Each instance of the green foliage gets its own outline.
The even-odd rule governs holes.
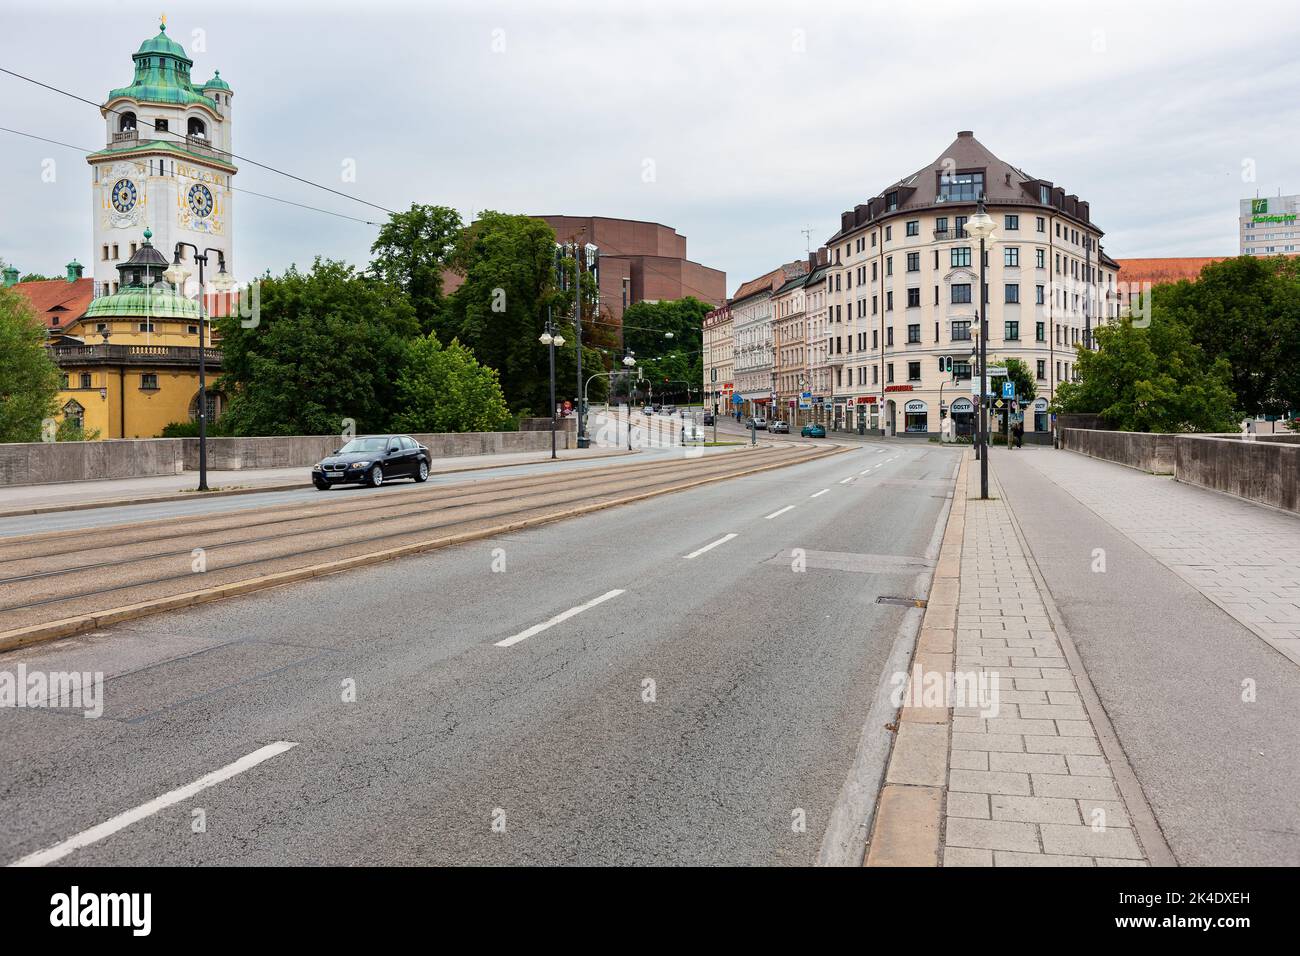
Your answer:
[[[691,396],[698,401],[703,385],[702,324],[704,317],[714,306],[689,296],[682,299],[635,303],[625,311],[623,321],[625,346],[633,351],[655,393],[679,396],[682,401],[686,400],[689,386]],[[673,333],[671,338],[665,336],[666,331]]]
[[[398,379],[398,401],[400,409],[394,420],[393,429],[407,432],[449,432],[510,430],[515,424],[509,411],[495,371],[478,363],[471,352],[454,339],[445,349],[434,334],[415,340],[410,347],[406,364]]]
[[[1036,384],[1034,376],[1026,362],[1016,358],[1001,359],[990,357],[989,367],[1005,367],[1008,373],[1006,377],[1000,376],[990,378],[989,388],[994,394],[1000,396],[1003,382],[1009,377],[1014,383],[1017,400],[1023,405],[1032,402],[1036,396]]]
[[[381,229],[371,249],[373,257],[371,267],[376,275],[407,293],[423,332],[445,331],[441,326],[443,299],[443,272],[464,224],[456,210],[443,206],[413,204],[408,212],[394,213]]]
[[[549,370],[547,350],[538,340],[545,327],[548,304],[552,309],[556,330],[567,340],[556,352],[557,401],[577,397],[576,342],[572,323],[574,294],[557,288],[555,280],[555,235],[546,223],[529,217],[486,211],[463,232],[448,262],[465,280],[448,299],[441,338],[455,338],[470,349],[479,362],[498,371],[510,410],[516,412],[549,408]],[[604,369],[601,353],[584,341],[583,364],[585,378]],[[589,317],[596,299],[590,275],[583,275],[584,316]],[[600,380],[592,383],[591,396],[596,398]],[[569,259],[565,269],[572,274],[573,264]]]
[[[197,421],[186,421],[182,422],[171,422],[164,426],[160,433],[160,437],[167,438],[179,438],[198,437],[199,426]]]
[[[1197,281],[1155,287],[1153,291],[1152,311],[1162,311],[1189,329],[1192,340],[1209,356],[1225,358],[1230,368],[1230,387],[1235,394],[1240,417],[1268,414],[1279,415],[1300,406],[1300,264],[1281,256],[1269,259],[1240,256],[1206,266]]]
[[[1215,432],[1236,430],[1239,417],[1234,411],[1236,401],[1230,387],[1231,372],[1227,360],[1221,357],[1212,362],[1194,342],[1188,329],[1165,308],[1153,302],[1150,327],[1138,328],[1127,318],[1118,323],[1099,326],[1095,331],[1098,351],[1076,348],[1079,381],[1062,383],[1057,388],[1053,411],[1097,413],[1119,430],[1150,432]]]
[[[28,273],[21,276],[18,282],[48,281],[54,278],[54,277],[38,273]]]
[[[13,290],[0,288],[0,442],[33,442],[41,440],[43,420],[55,416],[57,408],[56,399],[60,378],[58,369],[45,348],[45,331],[26,298]]]
[[[387,282],[357,275],[352,267],[335,261],[317,259],[311,271],[303,273],[292,267],[282,276],[261,279],[259,325],[244,329],[237,315],[216,320],[223,351],[223,373],[219,386],[230,399],[221,424],[232,435],[338,434],[345,418],[353,419],[357,433],[384,431],[397,407],[397,380],[407,361],[408,342],[419,335],[419,323],[405,294]]]
[[[58,442],[70,442],[93,441],[99,439],[101,432],[97,429],[86,430],[74,420],[66,418],[58,423],[54,439]]]

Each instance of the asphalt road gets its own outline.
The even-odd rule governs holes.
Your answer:
[[[54,846],[39,862],[87,864],[762,863],[807,864],[815,861],[848,775],[882,773],[873,761],[888,733],[876,724],[896,645],[919,624],[920,610],[875,602],[878,596],[923,596],[958,458],[949,448],[869,442],[842,455],[724,482],[539,528],[141,621],[0,657],[0,670],[104,671],[104,716],[92,721],[67,708],[0,708],[0,858],[8,863]],[[869,813],[871,793],[835,818]]]
[[[1300,805],[1295,768],[1300,765],[1300,670],[1049,478],[1036,463],[1044,456],[1070,454],[1045,448],[1010,451],[994,449],[990,463],[1017,518],[1062,617],[1175,856],[1182,865],[1297,865],[1300,861]],[[1093,573],[1093,549],[1105,549],[1106,573]],[[1243,703],[1243,679],[1256,682],[1255,700]]]

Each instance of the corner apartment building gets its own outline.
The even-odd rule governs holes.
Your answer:
[[[1300,254],[1300,195],[1280,196],[1240,200],[1239,211],[1239,247],[1241,255],[1262,256]]]
[[[827,242],[830,266],[827,276],[827,358],[832,380],[832,427],[870,429],[882,434],[938,433],[942,416],[951,413],[959,434],[972,431],[976,408],[972,386],[972,356],[977,344],[978,244],[964,229],[982,195],[998,228],[985,248],[989,363],[1014,357],[1024,361],[1036,378],[1037,398],[1024,412],[1025,431],[1049,431],[1048,406],[1058,384],[1074,377],[1075,346],[1091,346],[1093,325],[1118,315],[1117,265],[1099,246],[1103,233],[1091,220],[1089,204],[1049,180],[1033,177],[995,156],[967,130],[932,162],[841,215],[841,227]]]

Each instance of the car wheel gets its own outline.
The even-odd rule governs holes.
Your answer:
[[[376,464],[370,470],[367,477],[367,482],[370,487],[378,487],[382,485],[384,480],[384,474],[381,466]]]
[[[314,480],[313,483],[318,491],[326,491],[330,490],[331,486],[329,482],[321,480]]]
[[[429,473],[429,467],[427,461],[421,460],[419,464],[415,478],[416,483],[423,483],[428,479]]]

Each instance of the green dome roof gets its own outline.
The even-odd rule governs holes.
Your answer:
[[[145,41],[134,55],[135,75],[130,86],[110,90],[109,101],[122,97],[130,98],[138,102],[183,106],[202,105],[211,110],[216,110],[213,100],[201,94],[193,85],[190,74],[193,61],[187,56],[183,47],[166,36],[164,23],[158,35]]]
[[[152,291],[147,288],[136,286],[124,288],[115,293],[93,299],[85,314],[85,319],[98,319],[128,317],[133,318],[165,318],[198,319],[199,315],[198,303],[179,295],[164,283],[159,283],[164,291]]]
[[[216,70],[213,79],[202,85],[201,89],[205,90],[210,89],[218,89],[228,91],[232,90],[227,82],[221,79],[219,70]]]
[[[165,35],[166,26],[163,22],[160,26],[160,33],[156,36],[143,42],[136,54],[137,56],[162,54],[182,59],[189,63],[193,63],[187,56],[183,47]]]

